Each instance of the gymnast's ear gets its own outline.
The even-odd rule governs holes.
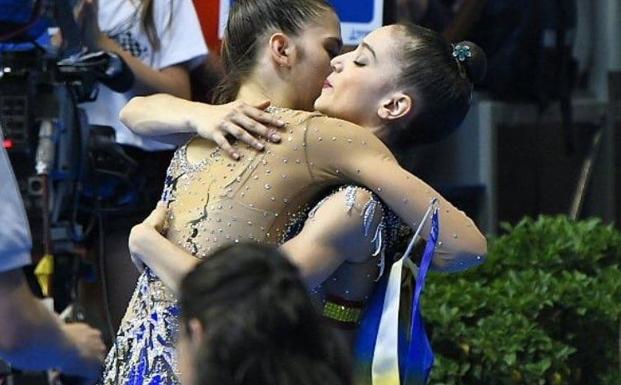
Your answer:
[[[292,63],[295,58],[295,45],[291,38],[283,32],[277,32],[272,34],[269,40],[269,48],[271,57],[273,61],[277,66],[282,67],[290,67]]]
[[[391,121],[403,118],[413,110],[414,106],[414,100],[410,96],[403,92],[395,92],[388,96],[382,100],[378,109],[378,116],[383,120]]]

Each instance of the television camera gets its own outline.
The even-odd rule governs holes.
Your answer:
[[[78,282],[83,278],[95,280],[97,265],[85,262],[87,255],[92,234],[98,233],[102,237],[103,216],[119,209],[119,197],[131,189],[126,187],[123,193],[118,186],[130,186],[137,166],[116,143],[112,127],[90,126],[78,104],[96,100],[99,84],[118,92],[125,92],[133,86],[133,74],[121,57],[110,52],[90,52],[82,47],[78,26],[73,17],[71,0],[0,0],[0,129],[3,146],[9,155],[18,181],[31,226],[33,238],[33,260],[49,258],[54,273],[46,280],[39,280],[43,293],[53,298],[55,310],[59,312],[72,305],[71,320],[83,320],[79,305]],[[51,43],[55,36],[63,36],[60,44]]]

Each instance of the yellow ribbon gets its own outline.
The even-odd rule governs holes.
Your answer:
[[[54,270],[54,260],[52,254],[46,254],[39,262],[36,267],[34,273],[41,288],[42,292],[45,297],[49,297],[51,286],[51,280]]]

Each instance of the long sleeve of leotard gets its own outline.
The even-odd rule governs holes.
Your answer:
[[[402,168],[387,147],[369,130],[347,122],[320,116],[308,119],[305,135],[305,146],[306,160],[313,179],[328,183],[339,181],[359,184],[365,186],[378,194],[387,205],[410,226],[415,227],[423,217],[432,199],[437,199],[440,217],[440,234],[435,263],[440,269],[445,264],[447,271],[479,263],[482,257],[487,251],[486,240],[474,223],[464,212],[459,210],[423,181]],[[430,232],[428,222],[423,230],[423,237]]]

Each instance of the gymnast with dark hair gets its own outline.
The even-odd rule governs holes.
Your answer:
[[[144,224],[133,228],[129,246],[138,265],[149,266],[142,275],[107,364],[111,378],[131,376],[141,358],[153,350],[160,358],[153,363],[165,368],[166,383],[174,383],[174,357],[161,342],[171,340],[176,328],[176,305],[175,294],[182,276],[211,251],[225,244],[250,240],[273,244],[283,243],[317,194],[331,187],[350,183],[366,186],[367,190],[351,187],[335,193],[312,212],[301,233],[283,245],[283,249],[297,265],[320,306],[330,306],[333,294],[350,303],[363,303],[385,268],[384,250],[392,233],[389,218],[392,211],[411,227],[421,220],[432,198],[438,201],[442,229],[433,263],[438,270],[455,271],[479,264],[487,243],[472,221],[423,182],[400,167],[388,147],[454,130],[468,111],[473,82],[480,74],[477,64],[484,56],[473,43],[463,43],[453,47],[440,36],[421,27],[396,25],[381,28],[367,36],[356,51],[333,57],[340,48],[339,21],[330,6],[322,1],[241,1],[233,6],[226,31],[223,58],[229,77],[220,101],[236,100],[222,106],[189,105],[169,97],[148,97],[132,101],[120,115],[126,124],[136,131],[156,136],[195,129],[196,118],[219,121],[234,108],[246,108],[240,103],[257,104],[268,98],[276,107],[270,107],[260,120],[284,125],[279,145],[251,138],[238,131],[245,117],[233,114],[228,121],[202,133],[224,147],[197,137],[178,149],[169,169],[164,192],[165,207],[160,207]],[[229,132],[242,141],[227,145],[223,134]],[[274,132],[264,126],[256,129],[273,138]],[[370,191],[382,198],[385,207]],[[425,224],[423,234],[428,233],[429,225]],[[343,323],[357,323],[347,318]]]

